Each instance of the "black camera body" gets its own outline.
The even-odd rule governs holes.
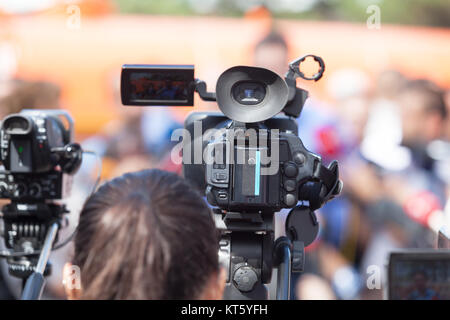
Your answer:
[[[47,110],[25,110],[20,113],[7,116],[2,123],[0,131],[0,158],[5,170],[0,173],[0,198],[24,201],[32,201],[60,199],[70,192],[71,177],[78,169],[81,163],[81,148],[76,144],[72,143],[73,135],[73,121],[65,111]]]
[[[301,200],[300,187],[309,173],[314,171],[314,167],[320,165],[320,157],[307,151],[297,134],[298,130],[297,124],[292,118],[285,116],[277,116],[266,120],[253,126],[258,134],[261,144],[252,150],[248,149],[250,137],[246,137],[244,127],[236,128],[234,123],[222,114],[210,112],[191,113],[185,121],[185,127],[193,139],[184,140],[183,151],[190,150],[189,155],[195,154],[195,144],[202,143],[201,150],[212,156],[209,161],[199,164],[193,163],[192,159],[188,159],[184,151],[183,174],[193,185],[206,194],[207,200],[211,205],[228,210],[264,211],[275,212],[279,211],[283,208],[292,208]],[[278,155],[278,161],[268,161],[264,164],[260,159],[272,156],[275,151]],[[272,166],[273,175],[261,175],[261,170],[266,169]],[[195,123],[202,123],[201,132],[195,132]],[[208,130],[218,128],[215,134],[208,134]],[[272,134],[271,129],[277,129],[279,134]],[[224,150],[214,155],[215,150]],[[274,150],[272,146],[280,146]]]
[[[266,129],[260,129],[259,134],[268,136],[268,141],[279,145],[279,155],[277,163],[261,164],[261,154],[274,154],[270,147],[259,146],[253,149],[242,146],[247,142],[245,136],[236,139],[243,139],[242,143],[225,140],[209,144],[208,147],[217,147],[225,149],[235,149],[229,154],[234,160],[228,159],[224,164],[221,160],[206,165],[206,181],[207,185],[206,192],[207,199],[210,204],[229,211],[243,210],[250,211],[268,211],[277,212],[284,208],[292,208],[298,204],[300,186],[309,173],[314,166],[320,163],[320,158],[309,154],[298,137],[290,132],[282,132],[276,137],[272,137],[270,131]],[[268,169],[270,165],[275,166],[274,170],[275,174],[269,175],[260,175],[261,169]],[[238,160],[239,153],[244,157],[242,162]],[[235,128],[233,133],[237,133]],[[229,164],[234,162],[234,165]]]

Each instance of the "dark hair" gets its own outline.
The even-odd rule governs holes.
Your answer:
[[[282,47],[283,49],[287,51],[288,50],[288,46],[283,36],[280,34],[274,31],[272,31],[256,44],[255,51],[256,51],[263,47],[267,45],[274,45]]]
[[[211,275],[218,271],[218,236],[210,211],[203,199],[185,180],[173,173],[152,169],[127,174],[104,183],[86,202],[81,213],[75,241],[75,252],[73,264],[81,268],[82,299],[193,299],[198,298]]]
[[[426,270],[420,269],[418,270],[414,270],[411,275],[413,276],[411,277],[414,277],[418,275],[422,275],[425,279],[428,279],[428,274],[424,271]]]
[[[19,81],[21,80],[15,82],[15,87],[11,93],[0,100],[0,107],[6,113],[17,113],[24,109],[51,108],[55,108],[58,106],[61,92],[59,86],[48,82],[41,82]]]
[[[447,110],[445,101],[444,97],[444,93],[436,84],[431,81],[424,79],[420,79],[416,80],[412,80],[407,82],[401,91],[407,93],[412,92],[418,94],[421,98],[426,111],[432,113],[437,113],[444,120],[447,116]]]

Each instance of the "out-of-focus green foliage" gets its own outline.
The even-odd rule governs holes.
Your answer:
[[[275,17],[280,18],[311,20],[334,20],[356,22],[365,22],[369,15],[366,11],[370,5],[376,5],[380,7],[381,23],[422,25],[450,27],[450,0],[115,0],[121,13],[168,15],[207,15],[230,16],[242,16],[251,6],[264,5],[270,9]]]
[[[196,10],[192,10],[188,2],[181,0],[119,0],[115,0],[120,12],[123,13],[151,14],[158,14],[162,15],[167,14],[169,15],[194,14]]]
[[[353,21],[365,21],[368,15],[366,12],[367,7],[372,4],[379,6],[381,11],[381,21],[385,23],[439,26],[450,27],[450,0],[369,0],[321,0],[322,11],[338,20]]]

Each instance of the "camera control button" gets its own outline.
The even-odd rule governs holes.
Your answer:
[[[29,192],[28,192],[31,197],[35,197],[36,198],[40,197],[41,193],[41,187],[38,183],[34,183],[30,185]]]
[[[294,180],[286,180],[284,183],[284,187],[286,191],[291,192],[295,190],[296,186],[296,181]]]
[[[20,197],[25,195],[27,191],[27,189],[26,185],[22,183],[18,183],[15,187],[14,192],[14,197]]]
[[[284,164],[284,173],[287,177],[292,178],[296,177],[297,175],[298,170],[296,165],[288,162]]]
[[[0,182],[0,194],[5,195],[9,194],[8,185],[4,182]]]
[[[293,206],[297,203],[295,195],[291,193],[287,193],[284,197],[284,202],[288,207],[292,207]]]
[[[223,181],[227,180],[227,174],[223,173],[216,173],[215,175],[215,179],[218,181]]]
[[[304,164],[306,160],[306,158],[304,154],[300,152],[295,152],[293,156],[293,158],[296,164],[300,165],[300,166]]]
[[[221,200],[227,200],[228,196],[228,193],[225,191],[219,191],[217,194],[218,199]]]

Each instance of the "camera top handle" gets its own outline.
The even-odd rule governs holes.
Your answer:
[[[317,81],[321,79],[325,70],[325,65],[323,60],[321,57],[309,54],[290,62],[289,66],[289,70],[287,74],[286,73],[286,78],[294,80],[298,77],[299,77],[305,80],[312,80]],[[314,59],[319,65],[319,69],[317,73],[310,77],[307,77],[301,69],[301,64],[309,57],[310,57]]]

